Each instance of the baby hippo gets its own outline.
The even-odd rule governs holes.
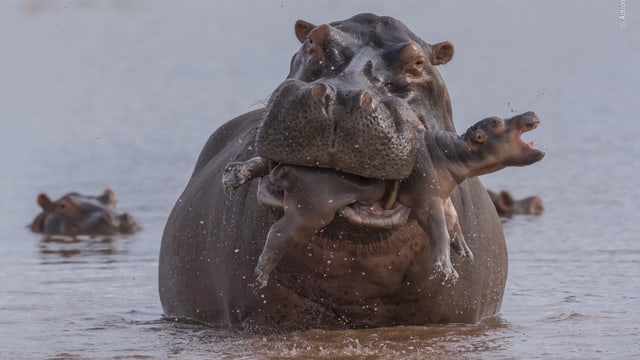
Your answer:
[[[529,112],[506,120],[495,117],[485,119],[473,125],[462,135],[446,132],[420,130],[417,159],[412,174],[401,182],[397,195],[397,202],[411,209],[420,226],[428,236],[432,260],[436,271],[444,275],[445,280],[455,281],[458,276],[450,261],[450,246],[460,254],[472,257],[471,252],[462,236],[455,211],[449,197],[455,186],[467,178],[497,171],[507,166],[526,166],[544,158],[544,153],[533,148],[533,144],[523,143],[521,133],[537,128],[539,121],[535,113]],[[386,194],[387,182],[339,172],[334,170],[286,165],[279,165],[274,168],[267,181],[284,191],[284,216],[272,225],[256,269],[259,285],[265,287],[270,274],[289,247],[298,242],[307,241],[319,230],[330,223],[338,213],[358,223],[350,205],[356,202],[367,203],[379,200]],[[223,183],[229,190],[254,177],[266,175],[269,170],[269,161],[259,158],[255,158],[243,163],[231,163],[226,168],[223,177]]]
[[[101,235],[132,234],[138,230],[137,222],[128,213],[116,214],[116,197],[112,190],[106,189],[102,195],[96,196],[86,196],[75,192],[69,193],[55,201],[51,201],[47,194],[41,193],[37,198],[37,202],[43,211],[34,219],[31,225],[31,230],[36,233],[42,233],[46,235],[56,235],[74,237],[80,235]]]

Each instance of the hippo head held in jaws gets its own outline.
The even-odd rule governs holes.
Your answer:
[[[218,326],[284,330],[307,328],[352,328],[458,322],[472,324],[497,313],[503,297],[507,273],[507,254],[502,226],[492,202],[477,178],[470,178],[458,185],[450,195],[466,240],[476,258],[473,263],[455,257],[451,260],[460,277],[454,285],[446,286],[434,275],[428,237],[413,216],[398,226],[384,228],[353,223],[339,216],[303,244],[287,247],[264,288],[255,290],[255,269],[270,228],[284,215],[282,209],[258,202],[258,178],[228,194],[220,183],[226,165],[259,157],[288,166],[317,167],[328,176],[345,172],[363,184],[406,178],[416,166],[421,128],[454,132],[448,91],[436,67],[451,60],[454,46],[447,42],[428,45],[395,19],[363,13],[347,20],[316,26],[299,20],[294,32],[303,45],[293,58],[288,78],[276,88],[267,106],[230,120],[212,134],[200,154],[191,177],[168,218],[163,235],[159,261],[159,292],[164,312],[168,317],[194,319]]]
[[[139,229],[133,217],[127,213],[120,214],[116,213],[116,197],[112,190],[106,189],[102,195],[96,196],[86,196],[74,192],[66,194],[56,201],[52,201],[44,192],[38,196],[37,201],[42,211],[34,220],[31,225],[31,230],[36,233],[42,233],[48,236],[53,235],[74,237],[80,235],[101,235],[132,234]]]
[[[288,78],[274,91],[267,105],[267,113],[257,135],[256,146],[258,155],[279,163],[331,168],[365,177],[384,179],[402,179],[410,174],[416,157],[417,128],[425,126],[429,129],[441,128],[435,123],[444,120],[450,124],[451,114],[448,95],[442,79],[435,66],[447,63],[453,57],[453,44],[446,42],[430,45],[421,40],[399,22],[391,18],[380,18],[369,15],[360,15],[346,21],[317,26],[299,20],[295,26],[296,36],[303,45],[293,58]]]

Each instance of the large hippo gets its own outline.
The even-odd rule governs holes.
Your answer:
[[[117,214],[116,209],[117,201],[114,192],[110,189],[105,189],[102,195],[96,196],[83,195],[76,192],[68,193],[54,202],[44,193],[38,194],[37,201],[42,210],[33,221],[30,227],[33,232],[48,235],[56,235],[73,237],[81,235],[103,235],[132,234],[139,229],[137,223],[129,213]]]
[[[466,239],[477,259],[473,262],[452,261],[460,276],[455,285],[446,285],[433,274],[428,238],[412,215],[404,225],[390,229],[353,224],[337,217],[314,235],[308,243],[290,247],[271,274],[268,285],[260,290],[254,287],[254,271],[270,227],[284,214],[280,208],[260,204],[256,199],[258,180],[253,181],[230,194],[225,193],[220,181],[225,165],[260,156],[279,163],[322,167],[374,179],[403,179],[412,172],[417,152],[418,129],[454,131],[449,94],[437,66],[450,62],[454,51],[452,43],[427,44],[396,19],[361,13],[349,19],[317,26],[305,21],[295,22],[295,35],[303,45],[293,57],[288,78],[274,91],[266,107],[240,116],[226,123],[211,135],[198,158],[192,176],[170,215],[164,231],[159,258],[159,294],[165,314],[170,317],[194,319],[216,326],[284,330],[311,328],[355,328],[381,326],[444,323],[475,323],[498,312],[501,303],[507,275],[507,255],[502,227],[491,200],[476,177],[464,181],[451,194]],[[291,112],[292,103],[321,101],[323,105],[319,111]],[[335,104],[351,109],[351,113],[334,112]],[[393,217],[393,212],[374,212],[368,216]]]

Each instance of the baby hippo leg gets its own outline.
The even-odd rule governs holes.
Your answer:
[[[444,209],[447,227],[451,243],[451,246],[454,251],[463,258],[468,257],[472,261],[474,260],[474,256],[467,244],[464,238],[458,219],[457,213],[451,199],[448,197],[444,202]]]
[[[444,205],[444,201],[437,197],[433,197],[425,207],[414,208],[418,222],[421,227],[428,235],[432,261],[435,271],[441,273],[444,277],[444,282],[455,282],[459,276],[452,264],[450,258],[450,245],[449,234],[446,222]]]
[[[316,232],[331,223],[338,211],[344,207],[357,201],[372,201],[380,199],[384,195],[385,187],[384,181],[364,181],[358,176],[347,174],[337,177],[334,170],[284,165],[278,165],[270,175],[270,181],[284,190],[284,216],[271,226],[262,252],[255,270],[259,288],[266,286],[271,273],[285,254],[288,248],[310,241]]]
[[[231,162],[225,167],[222,178],[222,183],[227,192],[233,191],[235,189],[253,178],[264,176],[269,173],[269,160],[259,157],[255,157],[244,162]]]
[[[259,258],[255,271],[258,283],[258,288],[262,288],[266,286],[270,275],[285,254],[288,249],[309,240],[313,237],[314,233],[330,222],[338,209],[328,208],[310,208],[308,202],[309,198],[304,197],[307,194],[291,193],[285,190],[284,203],[285,209],[284,216],[272,225],[268,233],[266,241],[262,252]]]

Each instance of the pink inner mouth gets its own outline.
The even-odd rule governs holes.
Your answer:
[[[372,204],[355,203],[345,207],[339,211],[339,214],[353,224],[371,227],[389,229],[400,227],[406,223],[411,209],[397,202],[394,203],[391,208],[387,210],[383,209],[381,201],[377,201]]]
[[[538,124],[536,123],[531,123],[533,124],[528,124],[522,127],[519,130],[517,137],[518,140],[524,144],[530,149],[534,149],[534,143],[533,141],[529,142],[525,142],[522,138],[521,136],[526,132],[532,131],[533,130],[537,128]]]
[[[388,211],[383,208],[382,200],[371,203],[362,203],[358,202],[348,205],[337,211],[337,215],[341,216],[351,223],[357,225],[375,228],[391,229],[400,227],[406,223],[411,209],[397,202],[395,202]],[[257,197],[259,202],[265,205],[283,209],[284,207],[284,191],[278,188],[271,183],[268,176],[265,176],[260,179]]]

